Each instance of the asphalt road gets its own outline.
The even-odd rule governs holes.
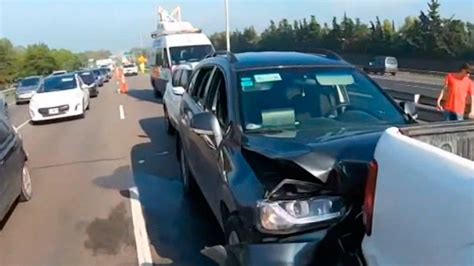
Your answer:
[[[91,100],[91,109],[84,119],[69,119],[34,126],[25,122],[28,118],[28,105],[10,106],[11,120],[15,126],[19,127],[30,159],[34,195],[30,202],[17,204],[0,226],[0,266],[95,265],[150,265],[151,261],[157,265],[214,265],[199,253],[202,248],[221,243],[223,238],[217,223],[202,199],[198,197],[190,198],[183,196],[179,168],[176,158],[174,137],[168,136],[164,129],[162,106],[153,96],[147,76],[128,77],[130,91],[128,95],[117,94],[115,82],[111,82],[102,88],[99,97]],[[143,218],[148,237],[140,237],[140,222]],[[133,209],[137,202],[141,208]],[[148,252],[152,260],[146,258]],[[134,201],[138,196],[141,201]]]

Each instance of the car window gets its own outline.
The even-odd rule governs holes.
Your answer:
[[[66,75],[62,76],[53,76],[49,78],[45,79],[41,87],[38,91],[38,93],[40,93],[58,91],[73,89],[77,88],[77,83],[76,79],[74,75]]]
[[[163,64],[163,49],[161,48],[157,48],[155,54],[155,66],[162,66]]]
[[[5,143],[9,138],[9,137],[12,133],[11,128],[2,120],[0,120],[0,147],[4,145]]]
[[[192,89],[191,90],[191,96],[193,97],[195,101],[202,101],[204,97],[206,88],[213,69],[214,68],[208,67],[206,68],[202,68],[197,75]]]
[[[172,85],[175,87],[180,85],[179,82],[181,75],[183,70],[182,69],[178,69],[173,73],[172,80]]]
[[[210,111],[213,112],[218,119],[218,120],[222,127],[228,123],[227,101],[226,94],[226,85],[224,75],[219,69],[216,69],[210,82],[205,108]]]
[[[192,70],[183,70],[179,83],[183,88],[187,88],[186,87],[188,83],[188,80],[191,74],[192,74]]]
[[[165,68],[169,68],[170,66],[168,56],[168,49],[164,48],[163,51],[163,65],[161,65]]]

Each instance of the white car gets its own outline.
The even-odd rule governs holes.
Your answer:
[[[185,88],[194,68],[198,63],[187,63],[189,64],[178,65],[174,70],[172,77],[172,79],[167,82],[165,93],[163,97],[163,105],[166,129],[168,134],[174,134],[176,130],[176,126],[178,125],[179,110],[182,96],[185,90]]]
[[[431,125],[430,134],[426,128],[422,128],[415,134],[395,128],[388,129],[381,137],[376,147],[371,174],[368,175],[365,193],[364,208],[364,221],[367,233],[362,244],[363,253],[368,266],[381,265],[474,265],[474,177],[474,148],[474,122],[463,123],[448,123],[437,125]]]
[[[77,116],[80,117],[84,117],[87,109],[89,109],[90,99],[89,86],[85,84],[77,74],[64,74],[66,75],[53,76],[46,78],[41,86],[30,101],[29,109],[31,121],[35,122],[60,118]]]
[[[68,72],[65,70],[56,70],[58,71],[53,71],[50,76],[56,76],[65,74]]]
[[[125,76],[136,75],[138,75],[138,68],[136,64],[125,64],[123,67],[123,72]]]

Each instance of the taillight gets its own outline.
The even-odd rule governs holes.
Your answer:
[[[374,206],[377,175],[378,173],[378,163],[374,160],[369,164],[368,173],[365,189],[364,199],[363,212],[363,221],[365,228],[366,233],[369,237],[372,231],[372,226]]]

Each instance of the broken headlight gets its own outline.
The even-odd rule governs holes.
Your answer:
[[[265,233],[282,234],[291,233],[320,225],[321,226],[328,225],[344,216],[346,209],[342,198],[334,196],[322,196],[306,199],[273,201],[265,200],[258,203],[259,215],[260,218],[259,229]]]

